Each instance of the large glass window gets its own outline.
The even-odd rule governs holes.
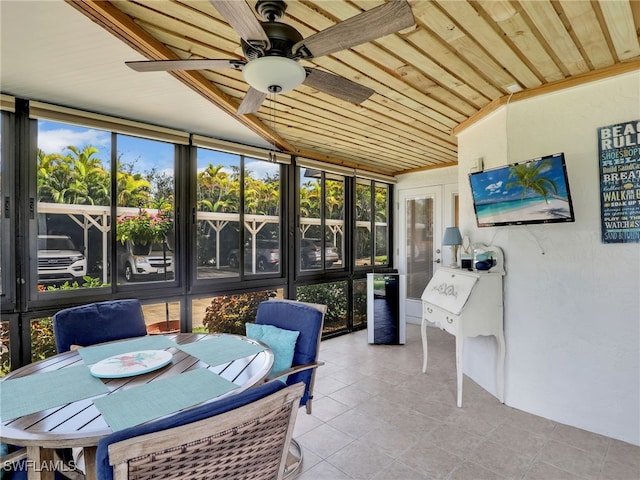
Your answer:
[[[367,278],[362,279],[354,279],[352,285],[353,293],[352,297],[353,307],[352,316],[354,329],[359,329],[367,326]]]
[[[142,306],[144,318],[147,326],[147,330],[149,334],[176,333],[180,331],[180,302],[166,302],[145,304]]]
[[[175,199],[174,165],[175,161],[175,145],[168,143],[118,134],[116,139],[117,151],[117,221],[116,226],[118,283],[140,281],[144,282],[173,280],[176,272],[176,261],[174,223]]]
[[[10,332],[10,325],[9,321],[4,321],[0,321],[0,376],[4,376],[10,371],[11,367],[11,362],[10,358],[11,353]]]
[[[211,298],[195,299],[192,303],[192,332],[197,333],[229,333],[241,335],[245,335],[246,331],[245,326],[246,322],[254,322],[255,320],[259,303],[274,297],[282,298],[283,290],[274,288],[265,290],[229,295],[222,295]]]
[[[4,120],[4,116],[0,111],[0,199],[4,199],[5,194],[3,182],[7,180],[3,173],[3,163],[2,159],[4,130],[3,132]],[[5,224],[6,220],[5,215],[4,208],[0,208],[0,225],[2,226],[2,230],[0,233],[0,268],[4,267],[6,272],[6,267],[3,253],[4,255],[5,229],[9,226]],[[5,294],[4,287],[4,274],[0,270],[0,298]]]
[[[248,274],[280,272],[281,264],[280,218],[280,164],[247,157],[244,161],[243,177],[244,183],[244,270]]]
[[[325,174],[325,189],[326,193],[324,202],[325,208],[325,242],[324,254],[325,252],[324,264],[326,268],[344,268],[345,248],[344,236],[345,230],[345,178],[339,175]]]
[[[111,196],[110,164],[111,148],[110,133],[94,129],[40,120],[38,124],[37,157],[37,259],[36,266],[38,291],[48,291],[84,287],[98,287],[109,283],[109,274],[107,248],[109,244],[109,220]]]
[[[325,315],[323,333],[328,334],[346,330],[347,328],[349,312],[348,307],[348,285],[347,281],[338,281],[336,282],[324,283],[309,285],[303,285],[296,288],[296,300],[304,302],[322,304],[327,305],[328,309]]]
[[[240,176],[241,156],[204,148],[197,148],[197,223],[196,227],[197,247],[197,278],[238,277],[241,256],[239,251],[240,213]]]
[[[374,225],[375,235],[374,241],[375,245],[374,259],[375,265],[387,265],[390,263],[389,254],[389,237],[390,233],[388,224],[389,212],[389,188],[387,184],[375,183],[375,196],[374,201],[375,221]]]
[[[355,220],[356,224],[355,237],[355,248],[354,255],[356,267],[372,266],[372,249],[371,214],[372,210],[371,193],[371,181],[361,179],[357,179],[355,189]]]
[[[51,317],[46,317],[42,318],[34,319],[30,322],[31,350],[31,357],[32,363],[54,355],[57,353],[55,342],[55,338],[53,332],[52,321]]]
[[[311,168],[299,168],[299,196],[298,207],[299,229],[298,250],[300,272],[336,268],[343,268],[344,250],[344,214],[345,178],[340,175],[324,172]]]
[[[381,266],[390,265],[389,250],[390,233],[389,224],[389,207],[390,187],[386,184],[363,179],[357,179],[355,189],[355,221],[356,225],[355,236],[355,267],[364,267],[372,265]]]

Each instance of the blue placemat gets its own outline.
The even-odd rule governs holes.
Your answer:
[[[206,369],[199,369],[164,379],[95,399],[94,403],[106,421],[114,432],[152,420],[181,410],[221,395],[237,388],[237,385]]]
[[[225,335],[177,346],[177,347],[187,353],[212,366],[220,365],[241,358],[261,352],[266,349],[259,345],[245,341],[239,338],[232,336]]]
[[[93,377],[90,373],[89,368],[83,365],[79,365],[54,371],[41,373],[15,379],[11,379],[0,382],[0,418],[2,422],[18,417],[41,411],[47,409],[64,405],[79,400],[107,393],[109,390],[100,379]]]
[[[154,350],[165,349],[176,345],[174,341],[164,336],[152,335],[117,342],[80,348],[78,352],[86,365],[91,365],[109,357],[135,351],[146,350]]]

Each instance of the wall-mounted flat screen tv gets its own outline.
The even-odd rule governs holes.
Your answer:
[[[495,226],[571,222],[575,221],[566,168],[564,154],[559,153],[524,162],[478,172],[473,172],[469,175],[478,228]]]

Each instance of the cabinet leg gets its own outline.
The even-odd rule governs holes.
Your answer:
[[[463,374],[462,370],[463,348],[463,337],[460,333],[456,337],[456,362],[457,384],[457,406],[460,407],[462,406],[462,394]]]
[[[423,351],[423,365],[422,369],[423,373],[426,373],[427,367],[428,354],[427,337],[427,322],[423,317],[421,324],[421,332]]]
[[[504,335],[500,332],[497,336],[498,346],[498,357],[497,372],[497,390],[498,398],[501,403],[504,403],[504,372],[505,354],[506,352]]]

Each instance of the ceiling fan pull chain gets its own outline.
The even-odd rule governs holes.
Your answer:
[[[275,107],[274,102],[275,104],[276,93],[274,92],[268,95],[269,100],[270,102],[270,106],[269,119],[271,123],[271,129],[275,134]],[[276,163],[276,144],[274,139],[273,145],[273,149],[269,151],[268,161],[272,163]]]

